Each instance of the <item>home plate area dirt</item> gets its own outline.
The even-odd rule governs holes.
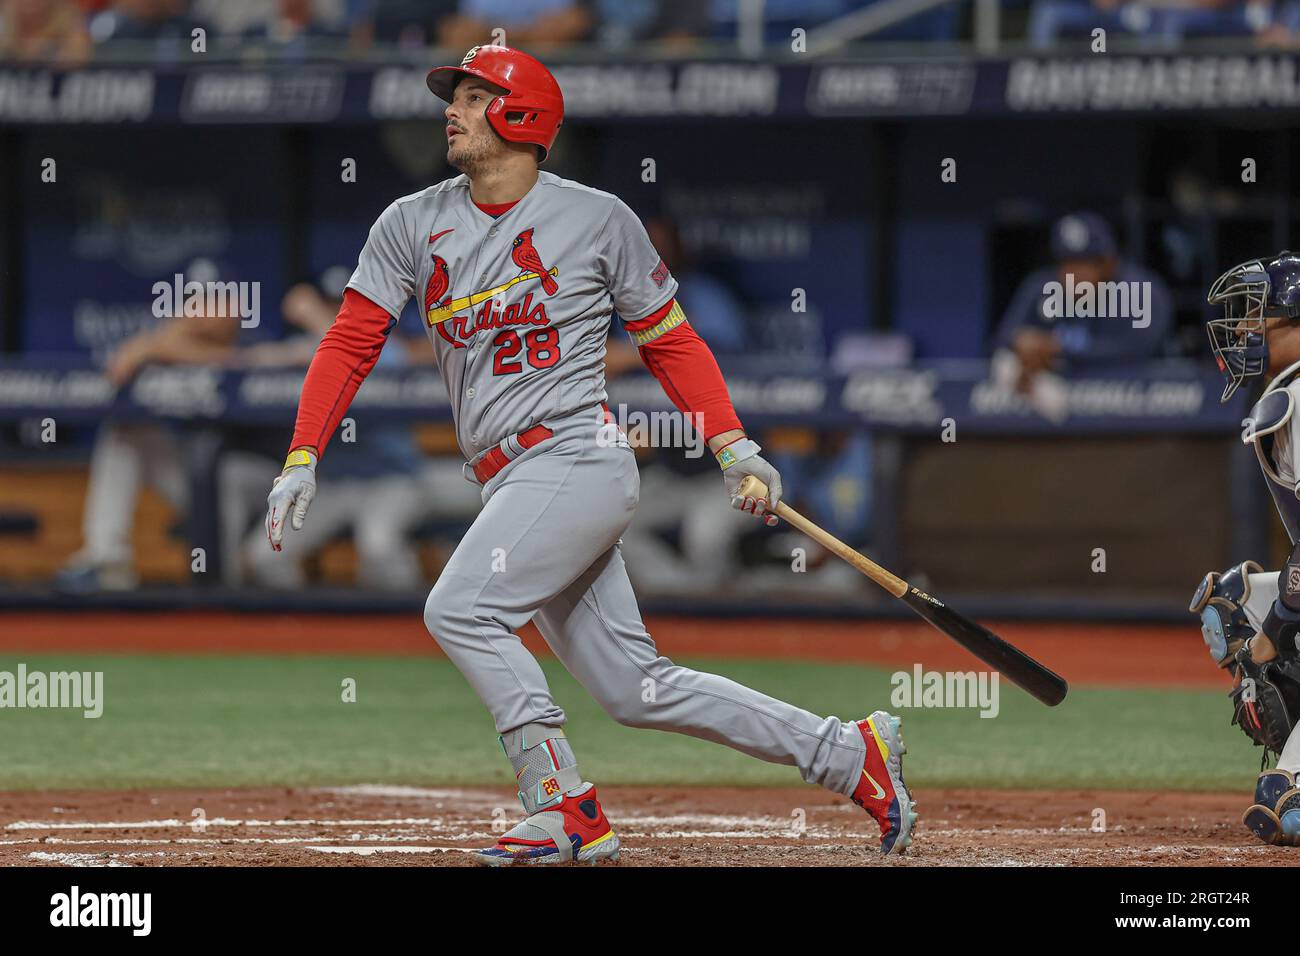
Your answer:
[[[1300,849],[1272,848],[1255,841],[1238,822],[1244,805],[1242,795],[1093,791],[918,790],[921,817],[914,846],[902,857],[882,858],[874,822],[845,799],[814,789],[737,789],[601,787],[601,799],[624,844],[618,866],[1147,866],[1151,865],[1272,866],[1300,863]],[[338,788],[201,791],[71,791],[0,793],[0,866],[473,866],[467,851],[488,845],[520,816],[512,794],[488,789],[435,789],[383,786],[355,786]]]

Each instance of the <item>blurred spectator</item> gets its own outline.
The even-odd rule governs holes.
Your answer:
[[[275,0],[193,0],[190,10],[191,15],[203,22],[209,24],[216,33],[225,36],[240,36],[261,26],[272,16]]]
[[[188,53],[193,41],[193,30],[200,28],[208,29],[208,24],[191,16],[189,0],[115,0],[111,8],[95,15],[90,22],[91,39],[99,45],[123,42],[152,45],[152,55],[163,61],[176,59]]]
[[[654,42],[673,44],[689,43],[710,33],[711,21],[709,5],[701,0],[595,0],[594,7],[598,22],[596,33],[598,40],[606,46],[621,46],[633,43],[649,43]]]
[[[1045,49],[1066,38],[1091,39],[1092,31],[1103,28],[1108,34],[1128,35],[1152,44],[1173,45],[1191,37],[1248,37],[1262,35],[1269,30],[1273,17],[1273,3],[1269,0],[1147,0],[1141,3],[1105,0],[1038,0],[1031,13],[1027,31],[1030,44]]]
[[[408,425],[375,422],[359,425],[355,442],[340,434],[321,460],[321,489],[312,507],[312,522],[286,536],[281,553],[269,549],[262,524],[266,493],[282,466],[279,459],[237,450],[225,456],[220,469],[222,536],[227,583],[241,583],[248,571],[252,583],[278,588],[297,588],[307,583],[303,564],[339,535],[350,531],[358,557],[357,584],[381,590],[417,589],[424,579],[411,536],[417,527],[432,518],[471,520],[481,506],[479,487],[465,480],[459,456],[426,461],[416,448]],[[239,350],[230,358],[234,365],[247,368],[306,367],[338,311],[348,273],[342,269],[340,282],[325,291],[307,283],[295,286],[283,297],[282,310],[286,322],[301,333],[280,342],[263,343]],[[394,368],[406,364],[406,342],[394,335],[381,353],[377,369]]]
[[[523,48],[567,44],[588,38],[595,24],[591,12],[582,0],[461,0],[456,13],[441,20],[438,26],[439,44],[456,50],[494,41],[493,29],[505,29],[505,44]]]
[[[1026,31],[1030,45],[1041,48],[1049,48],[1063,39],[1091,39],[1093,30],[1102,29],[1109,35],[1149,36],[1153,28],[1153,16],[1149,6],[1142,4],[1126,4],[1111,0],[1039,0],[1032,9]]]
[[[262,41],[275,47],[281,59],[302,60],[310,56],[312,43],[327,40],[340,40],[345,34],[341,21],[324,19],[318,0],[274,0],[274,9],[269,15],[265,15],[261,22],[245,31],[243,37],[247,41]]]
[[[1270,23],[1259,32],[1258,44],[1263,47],[1293,49],[1300,47],[1300,0],[1292,0],[1278,6]]]
[[[353,23],[352,38],[354,45],[361,47],[367,46],[372,42],[391,44],[410,49],[424,49],[438,42],[438,24],[447,18],[455,15],[458,8],[458,0],[349,0],[349,20]],[[473,42],[487,42],[482,39]]]
[[[81,64],[90,57],[91,45],[83,13],[74,0],[0,0],[0,60],[73,66]]]
[[[259,42],[276,47],[282,58],[301,60],[309,54],[309,47],[315,40],[339,40],[347,34],[345,0],[194,0],[190,13],[198,20],[209,25],[220,36],[246,42]]]
[[[1058,417],[1061,397],[1052,373],[1082,366],[1153,358],[1163,354],[1173,319],[1172,298],[1163,280],[1150,270],[1119,257],[1114,235],[1104,219],[1092,212],[1079,212],[1062,217],[1052,229],[1051,250],[1057,265],[1035,271],[1023,280],[1006,312],[997,336],[993,378],[1031,396],[1048,417]]]
[[[1268,30],[1273,21],[1274,7],[1272,0],[1256,0],[1250,3],[1239,0],[1161,0],[1151,5],[1155,7],[1155,29],[1163,40],[1172,45],[1191,38],[1211,38],[1256,37]]]
[[[136,585],[130,544],[137,497],[146,484],[161,494],[178,512],[185,512],[190,499],[177,432],[168,425],[146,422],[124,422],[108,419],[100,426],[92,451],[89,482],[83,512],[83,545],[56,578],[56,585],[64,590],[79,592],[128,589]],[[240,327],[238,317],[218,313],[170,318],[125,340],[108,358],[105,374],[118,389],[126,386],[147,364],[211,365],[229,357]],[[206,260],[197,260],[186,269],[187,281],[209,282],[218,279],[217,266]]]
[[[793,29],[808,30],[838,19],[883,0],[765,0],[762,9],[764,43],[789,46]],[[868,41],[880,40],[914,42],[955,40],[961,14],[961,4],[949,3],[913,15],[900,22],[862,38]],[[736,40],[742,18],[743,0],[700,0],[701,7],[707,7],[713,22],[712,33],[717,39]]]

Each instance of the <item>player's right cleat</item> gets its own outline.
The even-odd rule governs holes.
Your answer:
[[[574,861],[593,864],[606,860],[618,861],[620,846],[618,838],[600,806],[594,786],[589,784],[586,790],[575,795],[566,795],[560,804],[531,815],[503,836],[495,846],[475,853],[474,858],[483,865],[498,866],[518,863],[541,864],[570,862]]]
[[[861,775],[851,799],[875,819],[881,829],[881,849],[884,854],[902,854],[910,844],[917,817],[913,800],[903,781],[901,764],[902,756],[907,751],[900,734],[901,719],[881,710],[856,723],[866,743],[867,751]]]

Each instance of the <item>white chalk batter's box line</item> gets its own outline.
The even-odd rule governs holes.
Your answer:
[[[193,858],[198,854],[179,850],[175,853],[157,852],[137,852],[106,854],[37,851],[27,854],[27,860],[77,867],[123,867],[131,864],[120,862],[125,859]],[[1211,845],[1188,845],[1179,846],[1161,845],[1145,848],[1109,848],[1097,851],[1105,857],[1124,856],[1133,860],[1156,859],[1171,852],[1194,853],[1207,853],[1238,858],[1265,854],[1273,848],[1266,846],[1230,847]],[[307,851],[325,854],[369,857],[384,854],[411,855],[425,855],[474,852],[476,848],[444,846],[404,846],[370,847],[317,845],[304,847]],[[1035,848],[1033,860],[1006,858],[982,861],[981,865],[1005,867],[1045,865],[1066,867],[1077,864],[1078,850],[1067,848]],[[801,844],[800,850],[842,855],[846,845],[838,842],[823,844]],[[751,844],[737,843],[726,848],[735,851],[770,849],[770,844]],[[623,847],[623,852],[633,857],[652,853],[654,848],[637,848]],[[1064,857],[1059,863],[1045,862],[1043,857]]]
[[[501,818],[471,817],[467,818],[417,817],[323,819],[285,819],[231,818],[219,817],[193,819],[170,818],[126,821],[15,821],[4,826],[5,831],[40,831],[155,830],[182,829],[201,835],[211,828],[234,829],[266,828],[337,827],[367,828],[382,827],[407,828],[403,831],[412,836],[418,832],[409,828],[429,828],[437,831],[476,835],[496,832]],[[712,814],[680,814],[652,815],[635,814],[615,817],[618,829],[626,835],[650,838],[701,837],[778,837],[801,834],[805,837],[836,837],[841,833],[818,823],[805,823],[797,832],[791,817]],[[1072,835],[1091,837],[1102,834],[1085,824],[1032,827],[964,827],[950,818],[927,819],[924,832],[932,836],[1001,836]],[[1103,832],[1117,835],[1142,832],[1147,827],[1115,823]]]
[[[276,844],[291,845],[319,842],[320,836],[284,837],[214,837],[140,838],[128,839],[96,838],[74,839],[47,836],[5,840],[0,840],[0,846],[37,844],[97,846],[104,845],[211,845]],[[656,829],[643,831],[618,826],[620,836],[637,839],[805,839],[853,838],[842,831],[810,826],[797,835],[793,830],[778,831],[745,829],[713,830]],[[456,834],[443,831],[423,832],[407,830],[392,834],[370,834],[354,833],[343,838],[358,842],[391,842],[433,838],[451,841],[481,841],[493,835],[490,830],[467,828]]]
[[[348,819],[284,819],[274,820],[213,817],[185,819],[175,818],[126,821],[49,821],[27,820],[8,823],[4,829],[8,831],[39,830],[185,829],[200,832],[208,828],[295,827],[313,826],[338,827],[420,826],[454,830],[485,829],[490,831],[497,818],[482,817],[450,819],[435,817]],[[752,817],[715,814],[673,814],[664,816],[648,815],[615,816],[617,828],[628,832],[633,827],[655,828],[693,826],[706,827],[725,832],[739,830],[768,832],[777,835],[794,831],[793,817],[760,816]],[[802,832],[811,832],[819,827],[805,824]]]

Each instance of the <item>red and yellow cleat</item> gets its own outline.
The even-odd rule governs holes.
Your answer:
[[[599,805],[594,785],[586,790],[576,795],[566,795],[560,803],[531,815],[502,837],[495,846],[475,853],[474,858],[483,865],[496,866],[518,863],[559,863],[575,861],[594,864],[603,860],[617,861],[621,844]]]
[[[912,831],[917,819],[914,803],[902,777],[902,755],[907,752],[900,733],[901,719],[881,710],[856,723],[865,740],[867,751],[861,775],[851,799],[870,814],[877,822],[881,831],[881,849],[884,854],[902,854],[911,843]]]

